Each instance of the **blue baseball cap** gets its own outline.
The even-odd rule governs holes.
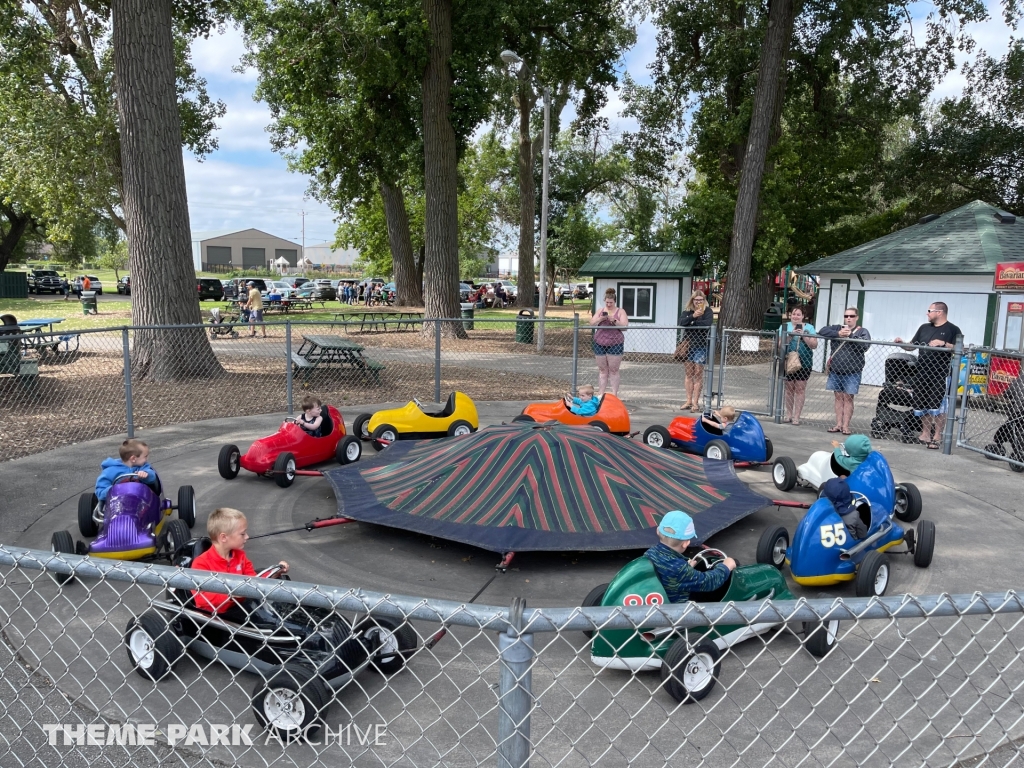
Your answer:
[[[692,519],[687,513],[677,510],[666,513],[657,529],[658,533],[667,537],[679,540],[692,540],[696,535],[694,524]]]

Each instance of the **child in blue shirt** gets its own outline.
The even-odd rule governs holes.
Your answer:
[[[682,511],[676,510],[667,513],[658,527],[657,532],[660,543],[646,551],[645,555],[651,562],[671,604],[689,601],[691,592],[710,592],[722,586],[736,566],[734,558],[727,558],[706,572],[697,571],[683,554],[695,536],[695,528],[691,517]]]
[[[148,462],[149,450],[145,442],[135,439],[124,440],[119,449],[119,459],[111,458],[105,459],[101,465],[102,470],[96,482],[95,493],[100,502],[104,502],[114,481],[118,476],[135,473],[144,482],[159,493],[159,482],[156,472]]]
[[[564,399],[566,406],[572,413],[584,417],[596,415],[598,411],[599,402],[594,397],[594,387],[590,385],[584,385],[578,388],[579,396],[574,398],[567,394]]]

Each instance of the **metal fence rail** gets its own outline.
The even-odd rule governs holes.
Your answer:
[[[306,583],[243,578],[145,564],[114,562],[0,546],[1,685],[7,702],[0,734],[0,765],[96,764],[390,766],[500,765],[662,766],[873,765],[943,766],[1016,764],[1024,729],[1023,597],[1018,593],[678,605],[602,608],[528,608],[517,597],[509,608],[470,605]],[[639,659],[672,668],[674,674],[601,669],[584,629],[614,641],[623,660],[627,644],[667,630],[698,651],[703,639],[738,628],[763,632],[723,652],[708,694],[690,704],[677,703],[669,688],[689,672],[690,660],[651,653]],[[269,635],[250,639],[261,617],[225,632],[211,615],[193,637],[195,615],[169,609],[175,594],[188,596],[195,589],[253,600],[289,626],[304,626],[328,645],[303,644],[297,654],[274,645],[280,663],[255,673],[212,661],[203,646],[243,649],[254,659],[274,644]],[[808,634],[830,620],[836,642],[823,657],[810,654]],[[325,689],[314,668],[327,678],[324,657],[343,660],[352,677]],[[272,738],[257,712],[296,740]],[[303,732],[304,716],[319,713]]]
[[[960,378],[960,403],[962,416],[957,437],[957,446],[981,453],[992,459],[1006,461],[1014,471],[1024,472],[1024,381],[1020,377],[1023,353],[972,346],[966,350]]]

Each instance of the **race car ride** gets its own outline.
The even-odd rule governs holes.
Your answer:
[[[571,426],[591,426],[616,435],[628,435],[630,431],[630,420],[628,412],[622,401],[613,394],[605,394],[600,400],[597,413],[591,416],[580,416],[571,412],[562,399],[552,402],[533,403],[524,408],[521,414],[513,418],[513,422],[539,422],[556,421]]]
[[[686,703],[699,701],[708,695],[720,677],[722,652],[738,643],[777,628],[777,623],[687,628],[633,629],[600,630],[593,634],[591,646],[591,661],[599,667],[636,672],[660,670],[664,687],[677,702]],[[642,556],[627,564],[610,583],[597,586],[584,598],[583,607],[606,606],[636,607],[667,604],[667,596],[650,560]],[[723,586],[712,592],[691,593],[691,601],[705,603],[794,599],[780,573],[774,568],[760,564],[736,567]],[[823,658],[835,644],[838,637],[839,621],[833,620],[823,623],[804,623],[805,646],[812,655]],[[726,555],[717,549],[690,547],[684,555],[696,559],[698,571],[708,571]]]
[[[219,615],[198,609],[191,589],[171,588],[146,611],[128,622],[124,638],[130,665],[144,678],[157,682],[167,677],[187,649],[196,656],[221,662],[234,669],[256,672],[260,677],[254,688],[251,701],[256,720],[285,744],[303,736],[316,734],[335,695],[370,666],[386,676],[399,672],[417,648],[418,638],[413,628],[405,621],[372,614],[354,622],[330,610],[267,600],[237,599],[238,605]],[[174,564],[187,568],[194,558],[210,547],[209,538],[188,542]],[[281,576],[279,564],[257,574],[265,579]]]
[[[323,406],[322,437],[313,437],[292,419],[286,419],[276,433],[255,441],[245,454],[241,454],[237,445],[231,444],[222,447],[218,459],[218,471],[224,479],[234,479],[242,468],[262,476],[272,477],[281,488],[290,486],[297,475],[320,476],[320,471],[308,471],[301,468],[335,459],[341,464],[347,464],[357,461],[361,455],[361,445],[357,437],[346,434],[343,417],[334,406]]]
[[[644,432],[643,440],[646,445],[656,448],[678,448],[682,451],[715,459],[755,463],[767,462],[772,457],[773,449],[771,441],[766,437],[759,421],[748,412],[741,412],[735,422],[725,427],[721,436],[708,431],[700,418],[688,417],[675,417],[667,429],[660,425],[653,425]]]
[[[461,392],[456,391],[451,393],[444,407],[439,411],[428,411],[422,402],[415,398],[406,405],[400,408],[379,411],[373,414],[365,413],[358,416],[353,423],[353,432],[362,439],[369,439],[377,451],[398,440],[409,440],[468,435],[479,429],[479,420],[475,404],[470,397]]]
[[[921,515],[920,496],[914,486],[907,484],[919,504],[913,508],[898,505],[897,488],[889,467],[881,453],[874,450],[847,479],[867,534],[862,540],[853,539],[829,498],[820,498],[812,504],[798,525],[791,543],[787,528],[779,526],[766,529],[760,538],[756,558],[758,563],[770,564],[780,569],[787,563],[795,582],[805,586],[824,586],[854,581],[857,597],[881,596],[885,593],[890,577],[888,550],[904,542],[907,550],[893,554],[912,554],[916,567],[928,567],[933,557],[935,538],[935,524],[927,520],[919,521],[916,532],[895,521],[912,522]]]

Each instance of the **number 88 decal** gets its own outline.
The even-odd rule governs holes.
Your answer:
[[[847,537],[846,530],[844,524],[840,523],[822,525],[820,528],[820,538],[822,546],[828,548],[835,546],[841,546],[846,543]]]
[[[624,607],[639,607],[645,605],[660,605],[664,603],[664,597],[659,593],[650,592],[645,598],[635,593],[626,595],[623,600]]]

